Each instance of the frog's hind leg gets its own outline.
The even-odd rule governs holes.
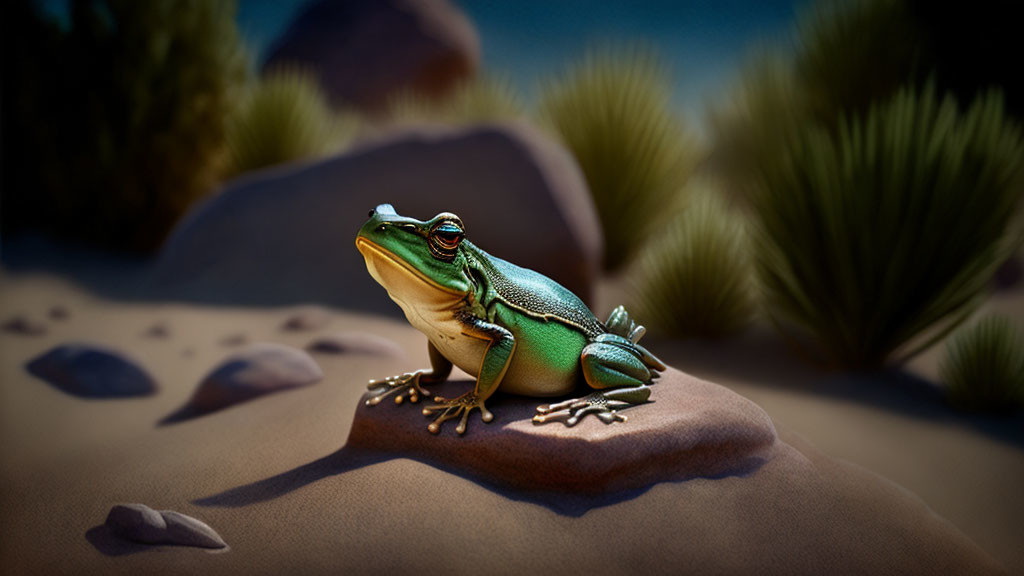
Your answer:
[[[649,384],[656,373],[653,368],[649,367],[635,345],[624,338],[613,334],[604,334],[585,347],[581,355],[582,370],[588,385],[596,391],[584,397],[550,405],[544,405],[537,408],[538,413],[533,419],[537,424],[553,420],[561,420],[571,427],[588,414],[593,414],[607,424],[626,421],[626,417],[617,411],[648,401],[650,394]]]

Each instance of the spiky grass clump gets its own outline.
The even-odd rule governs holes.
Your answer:
[[[747,325],[754,314],[753,287],[754,276],[742,215],[729,208],[715,189],[694,187],[687,207],[668,223],[664,232],[646,246],[639,260],[633,292],[637,308],[653,329],[674,335],[707,338],[717,338],[731,335]]]
[[[592,51],[561,78],[544,85],[539,103],[539,116],[542,122],[556,133],[578,161],[593,197],[605,235],[605,267],[613,270],[623,265],[643,242],[684,186],[695,160],[695,148],[680,118],[672,108],[668,67],[652,52],[637,47],[619,51],[608,49]]]
[[[522,118],[525,114],[525,108],[519,95],[510,81],[503,77],[495,77],[483,76],[462,81],[449,93],[443,98],[429,97],[413,92],[404,92],[394,97],[389,103],[386,116],[391,124],[428,124],[461,125]]]
[[[325,156],[340,150],[349,142],[355,131],[356,123],[354,115],[347,113],[335,113],[329,106],[327,99],[314,75],[295,68],[282,68],[271,71],[252,88],[229,123],[227,139],[230,156],[230,173],[236,174],[288,162]]]
[[[946,384],[948,397],[952,403],[965,409],[984,411],[1010,411],[1024,406],[1024,334],[1005,317],[988,316],[972,326],[960,329],[953,336],[947,346],[946,355],[940,366],[941,379]]]
[[[1010,226],[1021,195],[1015,180],[1024,155],[1020,133],[1005,117],[1000,96],[993,92],[975,101],[963,115],[950,97],[940,101],[931,88],[920,94],[905,90],[882,106],[872,108],[864,120],[841,121],[835,133],[810,126],[786,144],[786,155],[762,172],[761,188],[752,201],[758,219],[757,262],[769,309],[779,321],[789,321],[807,329],[836,363],[856,367],[881,366],[895,351],[927,331],[955,328],[981,298],[995,269],[1010,254]]]

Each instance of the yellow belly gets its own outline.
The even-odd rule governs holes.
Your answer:
[[[465,335],[462,327],[455,319],[455,312],[464,306],[466,295],[443,288],[423,277],[398,258],[375,244],[361,239],[357,243],[357,247],[364,257],[368,270],[373,278],[387,290],[389,297],[399,305],[410,324],[425,335],[440,353],[461,369],[475,377],[478,372],[489,342]]]

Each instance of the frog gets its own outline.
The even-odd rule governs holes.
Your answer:
[[[391,396],[396,404],[416,403],[431,396],[426,386],[446,381],[455,365],[475,379],[474,388],[455,398],[433,397],[433,403],[423,407],[422,415],[434,418],[426,428],[437,435],[445,422],[458,419],[455,430],[463,436],[471,413],[477,409],[484,424],[494,420],[494,415],[485,404],[499,388],[504,393],[540,398],[567,397],[582,387],[590,393],[558,402],[539,405],[533,418],[535,425],[558,421],[571,427],[590,414],[607,424],[627,422],[622,410],[650,402],[651,385],[667,366],[638,342],[647,330],[633,320],[623,306],[615,308],[603,324],[577,295],[548,277],[488,254],[467,239],[465,226],[458,215],[445,211],[426,221],[398,215],[391,204],[381,204],[368,212],[368,218],[354,240],[370,275],[402,310],[408,322],[427,337],[430,367],[370,381],[365,405],[372,407]]]

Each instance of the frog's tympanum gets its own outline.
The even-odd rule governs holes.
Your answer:
[[[571,426],[590,413],[607,423],[627,421],[618,410],[646,402],[651,392],[647,386],[666,365],[637,343],[646,330],[632,322],[622,306],[614,310],[606,323],[601,323],[578,297],[548,277],[489,255],[466,240],[465,227],[458,216],[444,212],[425,222],[399,215],[386,203],[371,211],[355,242],[372,276],[402,309],[410,323],[427,336],[431,368],[370,382],[370,406],[391,395],[399,405],[407,395],[412,403],[429,394],[422,386],[445,381],[454,364],[477,379],[474,389],[455,399],[434,398],[435,404],[423,408],[423,415],[439,414],[427,428],[437,434],[443,422],[461,417],[455,431],[465,433],[469,412],[478,408],[485,423],[494,419],[484,403],[500,387],[504,392],[537,397],[567,396],[583,381],[595,391],[581,398],[538,407],[535,423],[558,419]]]

